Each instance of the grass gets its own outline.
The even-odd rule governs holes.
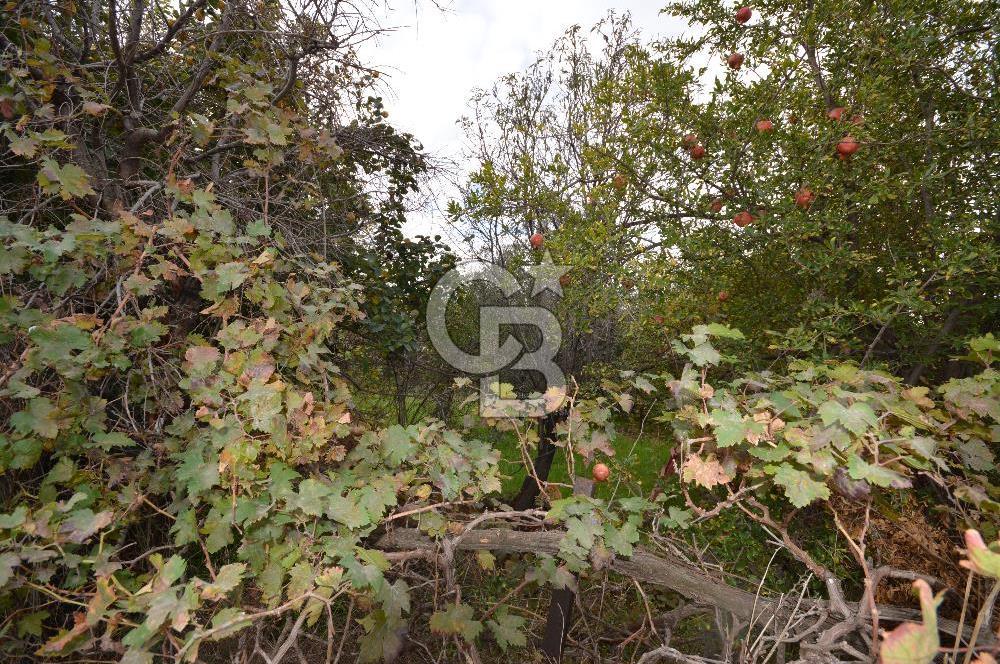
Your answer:
[[[611,442],[616,454],[609,459],[600,459],[612,468],[612,477],[607,483],[597,485],[594,496],[609,499],[619,479],[623,480],[616,496],[643,494],[648,495],[657,480],[659,471],[669,459],[674,442],[661,430],[647,426],[640,436],[639,428],[619,430]],[[470,435],[491,442],[501,454],[501,468],[506,477],[503,486],[503,496],[511,496],[516,494],[528,472],[524,465],[516,435],[512,432],[502,432],[486,427],[478,427],[470,430]],[[548,478],[551,483],[572,484],[567,465],[566,455],[560,450],[556,455]],[[578,475],[589,477],[589,470],[595,459],[588,463],[577,457],[576,470]],[[534,448],[528,452],[534,455]]]

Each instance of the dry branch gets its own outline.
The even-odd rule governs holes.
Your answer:
[[[712,605],[745,619],[770,611],[784,618],[794,610],[773,597],[757,597],[754,593],[722,583],[689,563],[662,553],[656,555],[639,547],[631,558],[615,558],[610,566],[613,571],[639,581],[667,588],[693,600]],[[519,531],[498,528],[468,531],[457,543],[458,550],[487,550],[505,553],[557,554],[563,533],[559,531]],[[397,528],[387,533],[377,543],[378,548],[391,551],[434,552],[441,545],[414,528]],[[921,616],[918,610],[890,605],[878,605],[880,619],[887,622],[920,621]],[[802,603],[798,610],[828,611],[828,602],[824,600],[809,600]],[[941,632],[953,636],[958,632],[958,625],[954,621],[941,618],[938,625]],[[853,615],[858,615],[861,608],[856,602],[849,602],[848,607]],[[840,623],[836,618],[828,618],[829,628]],[[968,637],[970,631],[967,627],[963,631]]]

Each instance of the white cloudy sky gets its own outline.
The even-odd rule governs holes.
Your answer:
[[[545,48],[572,24],[591,26],[612,10],[631,13],[633,21],[646,37],[677,34],[685,26],[676,19],[659,13],[666,1],[656,0],[439,0],[445,11],[436,10],[430,0],[389,0],[382,16],[383,25],[398,28],[363,49],[364,57],[387,74],[390,91],[386,100],[391,122],[401,129],[412,132],[431,153],[450,159],[461,159],[464,141],[456,120],[466,112],[468,100],[474,88],[489,87],[500,75],[522,69],[530,64],[536,52]],[[409,233],[443,232],[439,215],[428,213],[414,216],[406,229]]]

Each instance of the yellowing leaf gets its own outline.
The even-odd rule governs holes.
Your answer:
[[[978,574],[1000,580],[1000,555],[986,545],[980,533],[974,529],[967,529],[964,535],[967,559],[961,560],[960,565]]]
[[[92,195],[96,193],[90,185],[87,174],[77,165],[70,163],[61,165],[50,159],[46,159],[43,163],[43,167],[36,176],[39,184],[46,193],[57,193],[65,200],[88,195]]]
[[[100,103],[92,101],[86,101],[83,105],[83,111],[89,115],[96,117],[102,115],[112,108],[110,105]]]
[[[473,610],[470,606],[463,604],[456,604],[450,606],[447,610],[434,613],[429,620],[430,629],[437,634],[448,635],[460,635],[469,642],[473,641],[479,634],[484,626],[481,622],[472,619]]]
[[[477,552],[476,557],[479,566],[484,570],[495,570],[495,556],[489,551],[482,550]]]
[[[733,479],[725,470],[713,453],[704,459],[696,454],[691,454],[685,463],[683,469],[683,479],[687,482],[693,482],[710,490],[718,485],[727,483]]]
[[[242,563],[233,563],[222,566],[219,570],[213,582],[204,584],[201,590],[201,598],[211,601],[216,601],[221,599],[238,586],[247,566]]]
[[[922,624],[904,623],[884,635],[880,651],[883,664],[930,664],[938,654],[939,642],[936,611],[943,598],[943,593],[934,597],[930,588],[924,580],[918,580],[913,584],[919,595],[923,620]]]

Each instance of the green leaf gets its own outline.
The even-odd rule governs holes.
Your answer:
[[[207,550],[211,553],[215,553],[233,542],[231,505],[226,501],[220,500],[211,510],[205,519],[204,526],[201,531],[208,536],[205,542]]]
[[[27,409],[16,413],[11,416],[10,421],[15,430],[24,435],[34,433],[44,438],[53,439],[58,435],[59,429],[57,416],[58,410],[48,398],[41,397],[29,400]]]
[[[744,419],[740,414],[720,409],[713,409],[710,414],[713,425],[716,438],[716,442],[719,447],[729,447],[737,444],[741,442],[745,439],[746,428]]]
[[[718,352],[710,342],[707,341],[696,345],[692,349],[687,349],[685,353],[696,366],[713,366],[718,365],[722,358],[721,354]]]
[[[218,463],[206,462],[203,455],[201,446],[195,445],[174,457],[181,462],[176,468],[175,477],[179,484],[185,487],[188,495],[197,502],[197,498],[204,492],[215,486],[219,481]]]
[[[695,334],[704,334],[711,336],[740,340],[745,338],[743,334],[740,330],[717,323],[709,323],[711,324],[695,326],[694,331]]]
[[[56,162],[47,158],[37,176],[38,183],[46,193],[58,193],[65,201],[77,197],[97,194],[88,183],[88,176],[80,167],[70,163],[61,166]]]
[[[853,480],[865,480],[876,486],[899,488],[907,488],[911,486],[910,480],[899,473],[885,467],[868,463],[856,455],[848,458],[848,472]]]
[[[239,262],[231,262],[217,266],[215,270],[216,277],[218,281],[218,292],[222,293],[239,287],[245,280],[249,273],[246,265]]]
[[[878,419],[871,407],[867,404],[860,402],[856,402],[849,407],[845,407],[837,401],[831,400],[824,403],[817,409],[825,425],[837,423],[859,437],[871,427],[875,425]]]
[[[211,601],[217,601],[223,598],[230,592],[238,586],[246,570],[246,565],[243,563],[232,563],[223,566],[219,570],[214,581],[203,585],[201,591],[201,597],[206,600]]]
[[[50,612],[42,610],[29,613],[18,621],[17,634],[20,639],[27,635],[38,637],[42,636],[42,625],[46,618],[50,616]]]
[[[322,516],[326,510],[326,500],[332,492],[330,488],[324,483],[314,479],[310,478],[300,482],[296,502],[296,506],[305,513],[312,516]]]
[[[474,613],[472,607],[461,603],[451,605],[447,610],[436,612],[431,616],[429,623],[430,629],[437,634],[446,635],[459,635],[471,643],[477,638],[483,627],[482,623],[472,619]]]
[[[410,428],[405,428],[397,424],[389,427],[385,432],[385,438],[382,452],[384,456],[391,464],[396,465],[400,464],[411,456],[416,448]]]
[[[2,587],[12,578],[14,571],[20,564],[20,557],[16,554],[11,552],[0,553],[0,587]]]
[[[28,511],[27,507],[20,505],[11,513],[7,514],[0,514],[0,530],[5,529],[11,529],[19,527],[25,522]]]
[[[797,469],[788,464],[781,464],[776,470],[773,480],[783,488],[786,496],[793,505],[800,508],[804,507],[817,499],[829,499],[830,491],[826,485],[813,479],[807,472]]]
[[[526,621],[523,617],[510,614],[506,606],[501,606],[494,613],[494,617],[486,622],[500,648],[505,651],[511,646],[522,647],[527,644],[524,628]]]
[[[792,452],[786,444],[782,443],[774,447],[762,446],[752,447],[748,449],[749,454],[754,457],[769,463],[775,463],[784,460]]]
[[[606,523],[604,529],[604,538],[607,545],[610,548],[617,554],[622,556],[629,557],[633,555],[634,549],[633,545],[639,541],[638,522],[637,517],[632,516],[622,526],[616,527],[610,523]]]
[[[985,442],[978,438],[973,438],[966,440],[959,440],[957,444],[958,450],[964,463],[970,468],[975,471],[982,472],[988,472],[994,469],[995,462],[993,454]]]

